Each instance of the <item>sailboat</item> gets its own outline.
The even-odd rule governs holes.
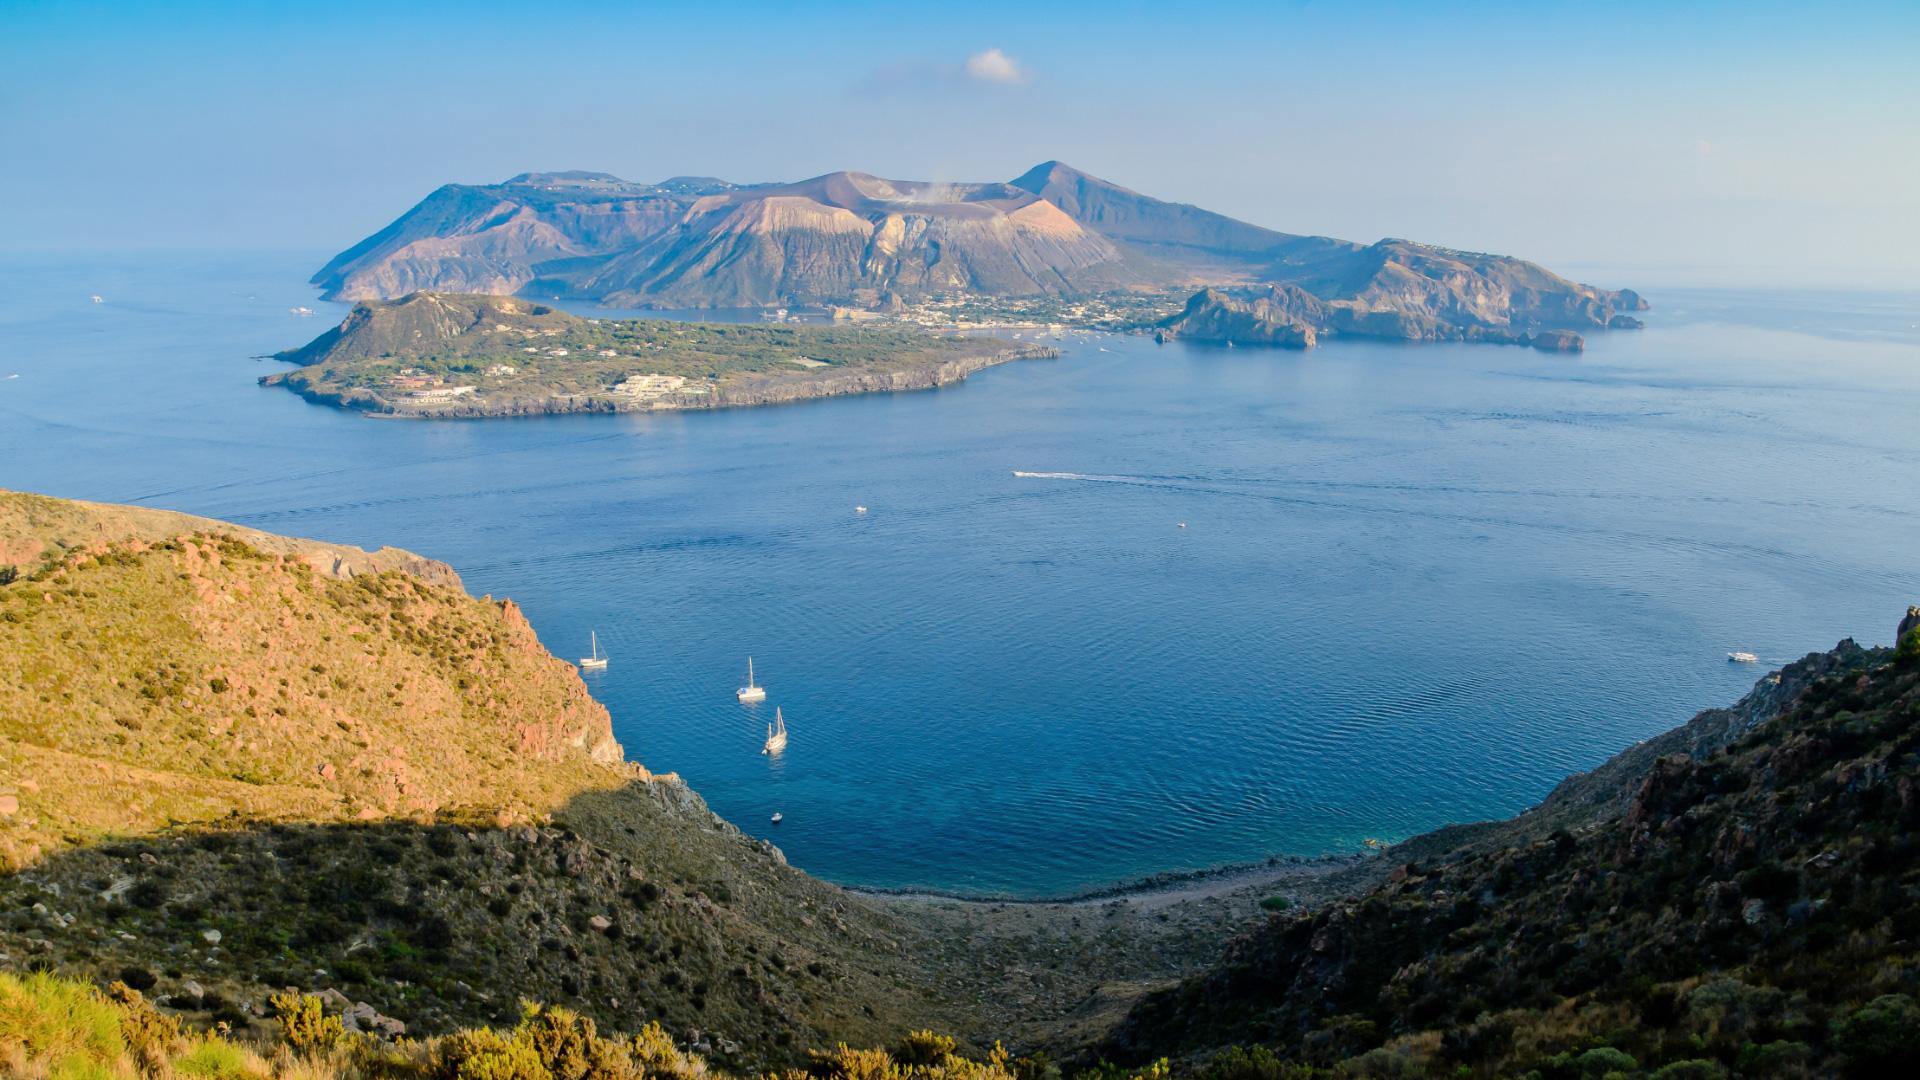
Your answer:
[[[600,654],[597,644],[597,630],[591,633],[591,656],[579,660],[579,667],[584,670],[598,670],[605,669],[608,665],[608,658]]]
[[[777,706],[775,722],[768,726],[768,736],[763,746],[762,753],[768,755],[778,754],[784,750],[787,744],[788,736],[780,710]]]
[[[736,697],[741,703],[763,701],[766,697],[766,693],[764,688],[755,684],[752,666],[752,658],[748,657],[748,677],[746,685],[737,689]]]

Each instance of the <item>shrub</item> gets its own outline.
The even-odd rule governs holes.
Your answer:
[[[1833,1026],[1834,1046],[1846,1056],[1846,1073],[1851,1076],[1897,1075],[1900,1067],[1920,1059],[1920,1004],[1907,994],[1889,994],[1878,998],[1836,1021]]]
[[[435,1080],[555,1080],[531,1044],[486,1028],[459,1031],[435,1042],[428,1066],[427,1074]]]
[[[1660,1068],[1651,1074],[1652,1080],[1722,1080],[1727,1074],[1725,1067],[1715,1061],[1704,1059],[1689,1059],[1671,1063]]]
[[[286,1043],[297,1053],[310,1056],[324,1055],[339,1046],[347,1037],[341,1017],[325,1015],[322,1001],[317,996],[286,993],[273,996],[269,1001],[279,1015]]]
[[[1255,1045],[1250,1047],[1230,1046],[1216,1054],[1195,1075],[1195,1080],[1306,1080],[1315,1072],[1311,1067],[1283,1061],[1266,1046]]]
[[[1576,1075],[1585,1078],[1602,1078],[1614,1073],[1630,1074],[1638,1070],[1638,1062],[1625,1052],[1609,1045],[1588,1050],[1572,1059],[1571,1065]]]
[[[957,1042],[954,1038],[927,1030],[913,1031],[906,1035],[895,1050],[893,1056],[903,1064],[918,1066],[932,1066],[940,1063],[957,1050]]]
[[[1270,896],[1260,900],[1259,905],[1262,909],[1272,912],[1283,912],[1291,908],[1291,903],[1285,896]]]

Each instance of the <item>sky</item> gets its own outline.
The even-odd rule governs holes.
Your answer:
[[[1052,158],[1150,195],[1200,205],[1277,229],[1367,241],[1392,236],[1524,256],[1596,282],[1915,288],[1920,272],[1920,3],[1454,3],[916,4],[366,3],[130,3],[0,0],[0,254],[264,250],[334,252],[378,229],[444,182],[491,183],[520,172],[580,168],[646,181],[690,173],[743,181],[797,179],[842,168],[925,181],[1007,179]]]

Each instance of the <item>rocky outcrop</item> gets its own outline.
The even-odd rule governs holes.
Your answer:
[[[1318,343],[1316,324],[1325,323],[1325,307],[1314,297],[1295,286],[1273,286],[1266,294],[1239,300],[1221,290],[1209,288],[1193,295],[1182,312],[1156,325],[1165,335],[1226,344],[1256,344],[1308,350]]]
[[[1527,343],[1536,349],[1548,352],[1580,352],[1584,350],[1584,340],[1581,335],[1570,330],[1558,329],[1538,331],[1528,336]]]

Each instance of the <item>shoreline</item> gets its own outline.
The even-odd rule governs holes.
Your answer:
[[[286,388],[306,401],[377,419],[476,420],[583,414],[641,414],[714,411],[788,404],[833,397],[939,389],[962,382],[981,370],[1017,361],[1059,359],[1062,349],[1020,341],[995,351],[894,370],[827,372],[816,376],[754,377],[705,395],[670,394],[656,399],[628,400],[606,393],[554,393],[536,397],[489,398],[475,395],[464,401],[415,406],[365,388],[320,386],[305,376],[316,364],[265,375],[256,380],[261,386]]]
[[[1164,871],[1125,881],[1062,894],[1039,896],[1022,896],[1007,894],[971,894],[924,888],[840,885],[845,892],[874,900],[990,906],[1078,906],[1117,901],[1166,901],[1224,894],[1259,885],[1319,875],[1360,865],[1379,853],[1363,853],[1310,856],[1275,856],[1263,861],[1234,863],[1198,870]]]

